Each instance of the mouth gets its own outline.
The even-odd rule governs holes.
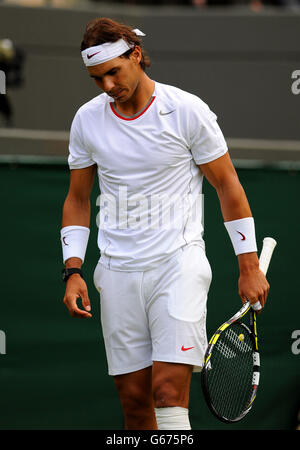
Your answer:
[[[123,93],[124,89],[122,89],[120,90],[115,93],[111,93],[110,96],[116,99],[122,96],[122,91]]]

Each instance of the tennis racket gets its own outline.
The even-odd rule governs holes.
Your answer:
[[[241,421],[251,409],[256,396],[259,383],[260,369],[260,357],[258,349],[258,343],[256,323],[256,314],[252,306],[260,306],[259,302],[251,306],[248,300],[237,313],[219,327],[210,340],[204,357],[201,375],[201,382],[204,395],[207,404],[212,413],[220,420],[226,423]],[[263,247],[259,260],[260,270],[266,275],[276,242],[273,238],[267,237],[263,241]],[[249,311],[249,325],[242,322]]]

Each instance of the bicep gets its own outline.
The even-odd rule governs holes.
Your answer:
[[[208,163],[199,165],[201,171],[210,184],[218,190],[222,189],[222,187],[234,184],[239,183],[238,177],[229,155],[228,151],[222,156]]]

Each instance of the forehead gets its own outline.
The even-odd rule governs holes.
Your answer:
[[[91,76],[96,76],[101,77],[111,70],[117,67],[119,67],[124,63],[124,59],[119,57],[117,57],[113,59],[103,63],[93,66],[91,66],[87,67],[88,71]]]

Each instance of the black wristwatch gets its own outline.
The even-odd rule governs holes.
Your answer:
[[[64,268],[62,271],[62,278],[65,283],[71,275],[77,273],[83,278],[83,273],[81,269],[77,268]]]

